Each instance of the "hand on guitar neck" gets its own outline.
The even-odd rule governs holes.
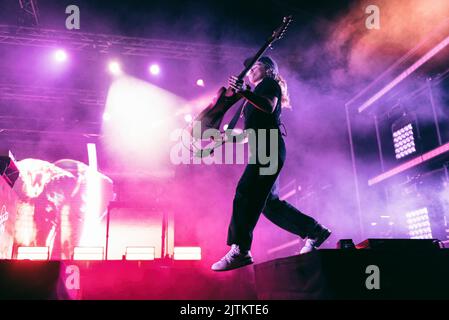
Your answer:
[[[244,80],[240,80],[235,76],[231,76],[228,81],[229,86],[226,90],[224,95],[230,105],[232,105],[242,98],[243,97],[241,93],[246,90],[250,90],[250,88],[247,84],[242,81]]]

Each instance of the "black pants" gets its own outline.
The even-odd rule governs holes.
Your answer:
[[[286,155],[285,144],[280,135],[278,146],[278,167],[274,175],[260,175],[260,168],[264,166],[259,163],[251,164],[247,165],[242,176],[239,181],[233,202],[233,211],[231,220],[228,231],[227,245],[238,244],[242,250],[250,250],[253,236],[253,231],[262,212],[270,221],[284,229],[303,238],[307,237],[318,223],[312,218],[304,214],[287,202],[279,199],[278,190],[279,188],[278,177],[284,163]]]

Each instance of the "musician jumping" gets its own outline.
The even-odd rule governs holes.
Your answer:
[[[319,247],[330,235],[331,231],[318,223],[315,219],[304,214],[285,201],[280,200],[278,193],[279,186],[278,177],[286,158],[286,150],[284,140],[280,131],[280,118],[282,107],[290,107],[286,81],[279,75],[277,63],[269,56],[262,56],[253,66],[248,73],[247,77],[251,85],[255,86],[254,92],[245,87],[243,81],[234,76],[229,79],[229,89],[227,95],[231,100],[240,97],[246,100],[243,109],[246,130],[251,129],[257,131],[263,129],[268,130],[273,129],[278,131],[277,138],[273,139],[268,134],[265,142],[266,152],[271,151],[270,144],[278,145],[274,151],[277,156],[278,163],[276,173],[265,175],[260,170],[267,166],[258,160],[254,163],[248,163],[239,181],[233,202],[233,212],[228,231],[227,243],[232,249],[220,260],[212,265],[212,271],[226,271],[254,263],[250,251],[253,236],[253,232],[261,212],[271,221],[280,227],[305,239],[305,244],[300,253],[307,253]],[[260,141],[256,141],[254,151],[258,153],[257,146],[261,145]]]

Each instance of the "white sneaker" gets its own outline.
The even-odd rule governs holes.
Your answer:
[[[328,239],[331,234],[331,231],[323,226],[319,225],[319,231],[312,237],[308,237],[305,242],[305,244],[301,250],[300,249],[300,254],[304,254],[312,251],[316,249],[323,243]]]
[[[253,263],[253,260],[250,251],[241,251],[238,245],[233,244],[229,252],[220,260],[212,265],[211,269],[214,271],[225,271],[234,269],[242,267]]]

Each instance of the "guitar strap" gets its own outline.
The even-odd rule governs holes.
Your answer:
[[[227,129],[230,130],[234,129],[238,121],[243,109],[244,105],[246,102],[247,101],[242,101],[240,105],[237,109],[236,112],[228,125]]]

